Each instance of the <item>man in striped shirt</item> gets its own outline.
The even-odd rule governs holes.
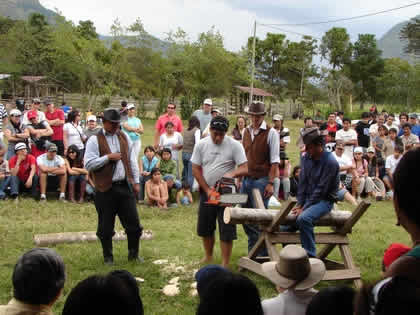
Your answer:
[[[3,136],[4,134],[3,130],[3,126],[6,126],[8,122],[8,115],[6,109],[4,105],[0,103],[0,143],[3,143]]]

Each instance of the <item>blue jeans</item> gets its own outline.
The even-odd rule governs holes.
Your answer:
[[[316,257],[316,251],[314,231],[314,227],[313,223],[321,217],[330,212],[333,206],[333,202],[329,201],[322,200],[317,203],[305,209],[298,217],[294,226],[281,226],[281,231],[294,232],[292,231],[300,230],[300,235],[302,247],[305,249],[310,257]]]
[[[192,172],[192,165],[191,161],[192,153],[186,152],[182,152],[183,169],[182,174],[182,181],[187,181],[191,189],[193,185],[193,180],[194,180]]]
[[[185,196],[180,200],[182,205],[189,205],[190,203],[190,201],[188,197],[186,196]]]
[[[0,181],[0,199],[4,199],[6,196],[5,191],[9,185],[10,183],[11,177],[9,176],[2,179]]]
[[[86,181],[86,175],[69,175],[68,180],[70,182],[74,182],[74,183],[78,181],[81,182]]]
[[[37,198],[38,197],[38,193],[39,177],[36,175],[34,175],[32,181],[32,186],[31,188],[27,188],[23,185],[26,183],[22,181],[16,176],[10,176],[11,180],[10,179],[11,194],[12,196],[16,196],[20,194],[18,193],[23,190],[24,191],[31,191],[31,194],[33,198]]]
[[[247,204],[243,207],[248,208],[256,208],[255,202],[253,198],[252,191],[255,187],[259,190],[263,199],[264,205],[267,209],[268,207],[269,198],[264,198],[264,192],[265,188],[269,181],[269,177],[264,177],[257,179],[253,179],[249,177],[245,177],[242,183],[240,192],[248,195],[248,199]],[[260,235],[260,231],[257,225],[251,224],[243,224],[244,230],[248,237],[248,253],[253,248],[257,241]],[[258,253],[257,252],[257,256],[268,256],[266,249],[265,248]]]

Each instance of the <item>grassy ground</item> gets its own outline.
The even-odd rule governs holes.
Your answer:
[[[195,314],[198,299],[189,295],[190,285],[193,281],[193,271],[201,266],[197,263],[202,257],[201,241],[196,234],[197,204],[187,207],[182,207],[165,212],[138,205],[142,225],[153,231],[155,236],[153,240],[141,242],[141,254],[145,259],[145,263],[140,265],[128,263],[126,242],[114,242],[115,265],[111,267],[104,266],[99,243],[59,245],[55,247],[65,261],[67,270],[67,279],[63,295],[54,308],[56,314],[60,313],[66,298],[72,288],[81,280],[95,273],[106,273],[113,269],[127,269],[136,276],[146,279],[140,288],[146,314],[170,314],[175,312],[181,314]],[[54,201],[49,201],[45,204],[40,204],[29,199],[23,199],[17,204],[12,201],[0,202],[0,305],[8,302],[12,295],[11,275],[17,259],[23,252],[33,247],[33,234],[78,231],[96,231],[97,217],[93,204],[87,203],[82,205],[64,204]],[[409,244],[408,236],[401,228],[395,226],[396,220],[391,202],[381,202],[373,204],[355,227],[351,236],[351,249],[356,263],[361,269],[364,280],[373,280],[379,277],[383,252],[389,243],[397,241]],[[232,269],[237,270],[236,261],[246,253],[247,243],[242,227],[238,227],[238,239],[233,246]],[[246,273],[257,285],[263,298],[273,297],[276,293],[270,282],[254,274]],[[181,294],[175,297],[167,297],[161,293],[162,288],[175,276],[181,276]],[[145,134],[143,138],[143,147],[152,143],[153,131],[153,121],[145,121]],[[170,271],[167,265],[159,266],[151,263],[158,259],[167,259],[174,267],[181,266],[185,267],[185,272]],[[289,121],[285,124],[291,129],[292,139],[296,140],[302,121]],[[297,150],[295,145],[291,144],[288,151],[293,165],[297,162]],[[216,242],[215,262],[220,264],[220,251]],[[339,209],[351,209],[349,204],[341,204]],[[321,282],[321,287],[332,283]],[[121,230],[121,226],[118,222],[116,229]]]

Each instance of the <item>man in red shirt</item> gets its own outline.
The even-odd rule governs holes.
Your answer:
[[[56,144],[58,149],[57,154],[62,156],[64,155],[63,132],[63,126],[65,122],[65,118],[64,111],[55,107],[53,101],[47,100],[43,103],[47,106],[47,110],[45,113],[46,119],[53,131],[53,134],[51,138],[51,141]]]
[[[181,119],[176,114],[176,105],[174,104],[168,104],[167,109],[167,113],[164,114],[159,117],[155,125],[156,133],[155,131],[154,144],[155,148],[157,148],[159,143],[160,135],[164,133],[166,131],[165,128],[165,124],[169,121],[171,121],[174,125],[174,131],[176,131],[180,133],[182,133],[183,129],[183,127]]]
[[[320,128],[322,135],[327,136],[330,132],[334,132],[335,134],[338,130],[342,129],[342,126],[336,122],[336,117],[335,113],[331,112],[328,116],[328,118],[327,122],[321,125]]]
[[[32,197],[37,199],[38,193],[38,187],[39,179],[36,173],[36,161],[35,157],[28,153],[27,148],[25,143],[20,142],[15,145],[15,149],[16,155],[12,157],[9,161],[9,167],[11,175],[11,180],[10,184],[11,188],[11,194],[12,198],[17,198],[19,191],[31,191]]]

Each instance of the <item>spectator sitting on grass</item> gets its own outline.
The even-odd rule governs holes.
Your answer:
[[[145,186],[146,194],[148,202],[148,205],[166,209],[167,208],[168,194],[168,189],[167,185],[165,181],[161,180],[161,173],[159,168],[153,168],[151,172],[151,178],[146,182]]]
[[[182,189],[177,192],[176,200],[178,205],[189,205],[193,203],[193,200],[192,195],[190,190],[190,186],[187,181],[184,181],[182,184]]]
[[[62,293],[65,281],[65,268],[63,260],[54,250],[46,248],[36,248],[28,251],[19,258],[14,268],[12,277],[13,287],[13,299],[6,305],[0,307],[0,314],[5,315],[13,314],[38,315],[52,315],[52,307]]]
[[[396,146],[394,150],[394,154],[390,156],[386,159],[385,170],[386,170],[386,174],[383,179],[384,182],[386,186],[389,190],[387,194],[388,198],[393,198],[393,191],[394,187],[393,178],[393,174],[398,164],[402,157],[402,155],[404,151],[403,147],[399,146]]]
[[[168,148],[164,148],[161,153],[160,170],[162,177],[163,175],[163,180],[167,183],[168,189],[168,191],[174,188],[177,190],[181,189],[181,183],[180,181],[176,179],[176,169],[177,165],[175,161],[171,159],[172,155],[172,151]]]
[[[139,163],[140,181],[139,179],[140,189],[138,199],[140,201],[144,201],[145,189],[145,184],[151,177],[151,173],[152,169],[160,167],[160,163],[159,159],[155,156],[155,150],[153,146],[147,146],[144,150],[144,154],[140,160],[139,158]]]
[[[336,287],[329,287],[325,288],[320,291],[313,297],[308,306],[306,310],[306,315],[334,315],[338,314],[343,315],[353,315],[354,306],[353,305],[353,301],[357,292],[352,288],[344,286],[338,286]]]
[[[1,142],[0,144],[0,199],[4,199],[6,197],[5,190],[8,186],[10,182],[11,176],[10,178],[10,173],[9,169],[8,162],[5,158],[6,152],[6,147]]]

